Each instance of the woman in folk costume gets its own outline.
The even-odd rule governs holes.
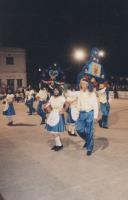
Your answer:
[[[46,88],[42,88],[44,89],[39,89],[41,90],[37,93],[36,98],[38,100],[37,111],[38,114],[41,118],[42,119],[41,124],[45,124],[46,114],[44,110],[43,109],[43,103],[44,105],[47,101],[48,96]]]
[[[13,104],[14,98],[14,94],[12,94],[11,90],[9,90],[5,100],[4,99],[3,104],[5,104],[5,107],[3,111],[3,115],[7,116],[8,125],[10,126],[13,125],[13,117],[15,114],[15,110]]]
[[[25,94],[25,104],[28,109],[29,109],[28,103],[28,99],[29,93],[30,92],[28,88],[27,89],[26,88],[24,92]],[[26,112],[29,113],[29,111]]]
[[[81,78],[80,85],[81,89],[78,98],[78,109],[80,113],[79,112],[79,117],[76,123],[76,130],[81,138],[85,141],[85,145],[84,146],[87,150],[87,154],[88,156],[92,154],[94,143],[93,135],[94,129],[94,119],[97,119],[98,115],[98,105],[97,98],[95,92],[91,91],[91,93],[88,88],[89,87],[89,83],[86,80],[82,79]]]
[[[53,96],[51,96],[49,101],[46,107],[50,106],[51,107],[51,111],[46,121],[46,128],[50,134],[52,134],[55,140],[55,145],[50,149],[53,150],[58,151],[62,149],[63,147],[62,142],[61,144],[60,136],[65,130],[65,126],[64,111],[65,99],[63,95],[62,97],[62,92],[60,88],[56,86],[53,91]]]
[[[28,96],[27,105],[29,109],[29,113],[27,114],[31,115],[36,112],[35,108],[33,107],[34,99],[34,95],[35,93],[33,89],[32,88],[29,92]]]
[[[68,130],[68,134],[71,136],[77,136],[75,132],[75,124],[78,118],[79,114],[78,108],[77,107],[78,91],[75,91],[75,87],[74,89],[68,90],[66,94],[66,103],[68,104],[67,117]]]
[[[99,121],[99,125],[101,128],[105,128],[108,129],[108,121],[110,109],[110,99],[111,101],[108,88],[107,83],[103,83],[105,84],[100,84],[99,87],[98,95],[100,104],[100,108],[102,115],[101,119]]]

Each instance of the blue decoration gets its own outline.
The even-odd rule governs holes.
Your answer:
[[[80,79],[85,77],[86,76],[84,75],[89,76],[89,80],[92,76],[93,79],[94,77],[99,84],[102,80],[105,80],[105,74],[103,66],[99,63],[100,59],[100,50],[97,48],[93,48],[91,51],[90,56],[88,60],[85,65],[83,65],[81,72],[78,74],[77,79],[77,83],[78,85],[80,83]]]
[[[43,68],[42,71],[42,81],[49,81],[51,80],[56,81],[54,80],[59,81],[65,81],[66,77],[64,72],[60,67],[53,65],[46,68]]]

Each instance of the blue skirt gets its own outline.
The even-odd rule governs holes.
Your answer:
[[[48,130],[47,131],[54,133],[59,133],[57,132],[62,133],[65,131],[65,122],[64,115],[62,114],[60,114],[59,119],[59,123],[57,125],[53,126],[51,126],[46,123],[46,127],[44,127]]]
[[[67,124],[75,124],[76,120],[75,122],[72,118],[71,111],[71,109],[69,109],[67,113]]]
[[[3,112],[3,115],[7,116],[11,116],[16,115],[14,107],[12,103],[10,104],[9,105],[9,106],[7,110]]]

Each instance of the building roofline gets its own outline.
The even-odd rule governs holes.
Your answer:
[[[8,51],[13,52],[22,52],[26,53],[26,49],[25,48],[13,47],[6,47],[0,46],[0,51],[4,52],[2,51],[6,52],[10,52]]]

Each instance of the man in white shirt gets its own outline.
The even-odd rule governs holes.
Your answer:
[[[43,108],[44,104],[47,102],[47,98],[48,96],[46,88],[42,88],[44,89],[40,89],[40,90],[36,95],[36,99],[38,100],[37,111],[38,114],[41,118],[42,119],[41,124],[45,124],[46,114]]]
[[[102,116],[100,120],[99,121],[99,125],[101,128],[105,128],[108,129],[108,121],[110,109],[110,99],[109,92],[107,87],[107,83],[103,83],[105,84],[100,84],[98,94],[100,105],[100,109],[102,113]]]
[[[27,103],[29,110],[28,116],[29,115],[31,115],[36,112],[35,108],[33,107],[34,99],[34,95],[35,93],[33,89],[32,88],[29,92]]]
[[[88,156],[92,154],[94,144],[93,135],[94,123],[94,119],[97,119],[98,117],[98,103],[97,98],[95,92],[90,92],[88,89],[88,82],[84,79],[83,78],[80,82],[80,85],[81,89],[78,98],[78,105],[79,113],[80,111],[79,117],[76,123],[76,130],[81,138],[85,141],[85,145],[84,146],[87,150],[87,154]]]

